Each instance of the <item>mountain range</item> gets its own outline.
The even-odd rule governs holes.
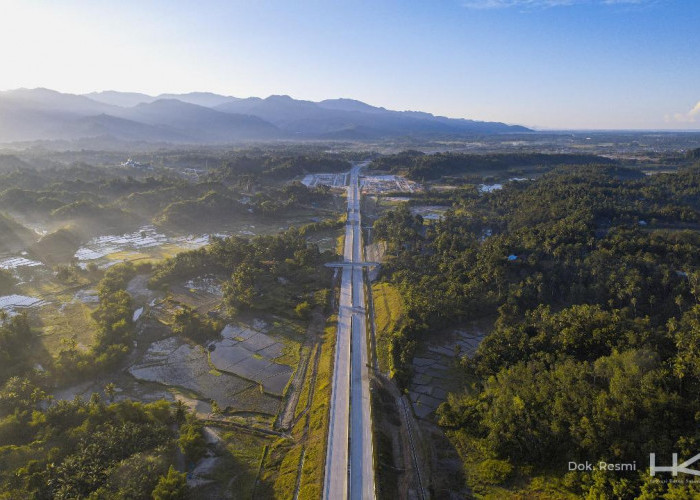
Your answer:
[[[316,102],[294,99],[285,95],[275,95],[264,98],[239,98],[204,92],[151,96],[146,94],[109,91],[77,95],[39,88],[0,91],[0,143],[43,140],[105,139],[119,141],[214,144],[248,141],[332,139],[337,140],[368,140],[402,137],[457,136],[531,132],[525,127],[501,123],[448,118],[416,111],[394,111],[350,99],[332,99]]]

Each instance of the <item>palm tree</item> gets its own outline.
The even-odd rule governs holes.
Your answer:
[[[222,415],[222,410],[218,403],[214,400],[211,401],[212,415],[217,416],[217,417]]]
[[[104,391],[106,395],[107,395],[110,401],[110,403],[114,402],[115,393],[116,391],[116,387],[114,383],[110,382],[105,386]]]
[[[187,408],[184,402],[178,399],[174,402],[175,413],[174,417],[176,422],[180,425],[186,420]]]

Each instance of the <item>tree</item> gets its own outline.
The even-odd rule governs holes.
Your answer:
[[[311,312],[311,306],[308,301],[304,301],[300,303],[295,307],[295,315],[301,319],[309,319]]]
[[[688,378],[700,381],[700,305],[695,305],[684,313],[680,321],[671,320],[669,323],[669,330],[675,341],[677,349],[677,353],[674,363],[674,370],[678,378],[682,380]]]
[[[218,417],[222,416],[223,412],[219,404],[218,404],[216,400],[211,400],[211,414],[216,417]]]
[[[187,414],[187,408],[185,404],[182,400],[178,399],[174,403],[175,412],[174,417],[177,424],[181,425],[185,422]]]
[[[116,385],[111,382],[107,384],[106,385],[104,389],[105,394],[108,396],[110,402],[114,402],[114,399],[116,391]]]
[[[185,500],[189,497],[186,479],[186,474],[177,472],[172,465],[170,465],[167,476],[161,476],[157,484],[152,493],[153,500]]]
[[[206,449],[206,441],[203,434],[203,425],[192,416],[190,416],[185,424],[180,427],[180,434],[178,442],[181,451],[184,453],[188,460],[194,463],[204,456]]]
[[[235,269],[232,275],[226,291],[227,304],[234,314],[240,310],[252,307],[255,297],[257,279],[259,272],[256,268],[247,263],[243,263]]]
[[[198,342],[205,342],[218,334],[219,326],[216,321],[204,318],[188,306],[183,306],[174,314],[174,321],[173,330],[176,334]]]

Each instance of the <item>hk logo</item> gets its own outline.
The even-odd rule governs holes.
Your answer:
[[[677,476],[679,473],[692,474],[690,475],[700,476],[700,471],[698,470],[687,468],[691,465],[700,460],[700,453],[678,465],[678,453],[672,453],[672,466],[656,466],[655,453],[650,453],[650,475],[654,477],[657,472],[671,472],[673,476]]]

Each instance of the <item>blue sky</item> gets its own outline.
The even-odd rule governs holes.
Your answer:
[[[541,128],[636,129],[700,129],[700,0],[397,0],[391,1],[277,0],[221,1],[142,1],[96,2],[78,1],[0,0],[0,53],[3,69],[0,75],[0,89],[41,86],[74,93],[111,89],[153,93],[204,90],[242,97],[281,94],[312,100],[346,96],[389,108],[421,110],[448,116],[518,123]]]

